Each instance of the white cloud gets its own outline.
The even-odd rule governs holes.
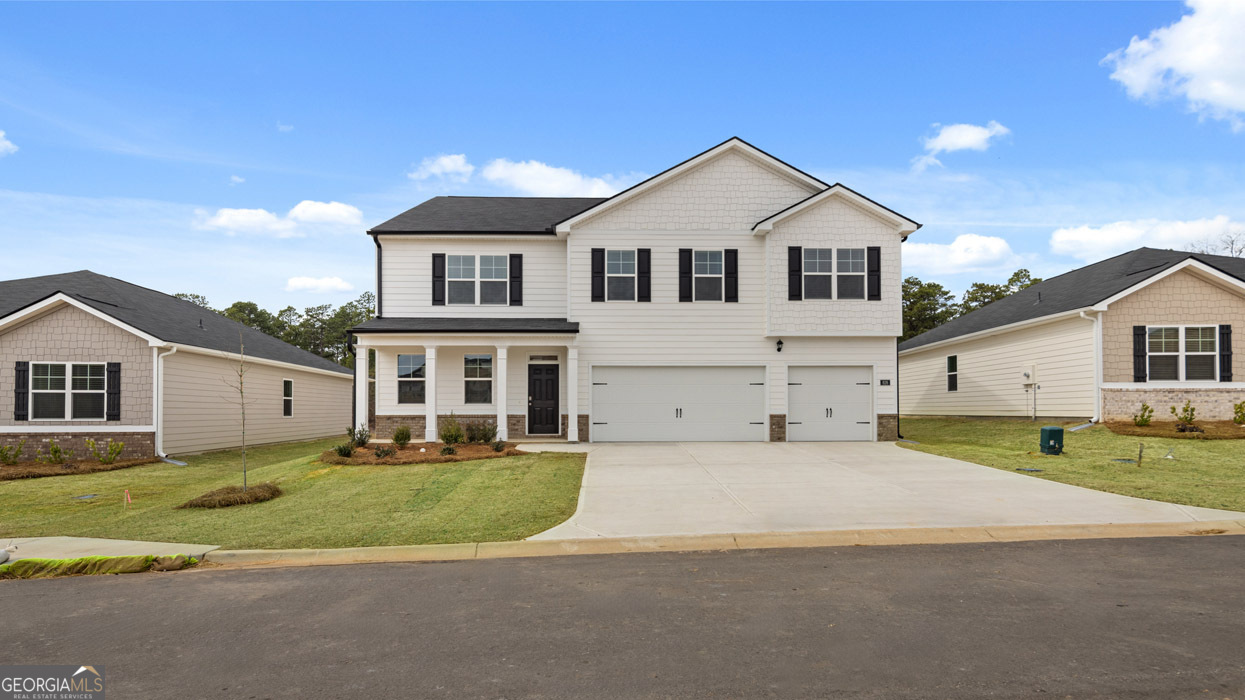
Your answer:
[[[500,157],[488,163],[482,171],[483,178],[491,182],[533,196],[564,196],[609,197],[621,189],[604,178],[587,176],[567,168],[553,166],[534,160],[515,162]]]
[[[316,293],[347,292],[354,289],[353,285],[336,276],[316,278],[304,276],[296,276],[288,279],[285,289],[288,292],[311,292]]]
[[[281,237],[290,237],[298,235],[295,231],[296,224],[263,209],[221,208],[203,222],[203,226],[207,228],[225,230],[232,233],[264,233],[275,234]]]
[[[276,127],[278,131],[282,133],[286,133],[290,132],[294,130],[294,126],[277,122]]]
[[[304,200],[291,209],[286,218],[302,223],[353,226],[361,225],[362,220],[362,212],[356,207],[335,201],[329,202],[320,202],[309,200]]]
[[[241,184],[245,182],[245,178],[235,175],[230,175],[230,184],[233,185]]]
[[[1127,47],[1112,52],[1101,61],[1114,69],[1110,77],[1123,85],[1131,98],[1142,99],[1185,98],[1190,110],[1202,116],[1228,121],[1236,132],[1245,129],[1245,34],[1245,3],[1240,0],[1186,0],[1191,11],[1173,24],[1153,30],[1145,39],[1134,36]]]
[[[0,130],[0,156],[8,155],[16,152],[19,148],[5,137],[5,131]]]
[[[1050,247],[1052,252],[1090,262],[1096,261],[1143,246],[1168,249],[1186,250],[1209,241],[1216,241],[1225,234],[1238,235],[1245,234],[1245,223],[1233,221],[1227,216],[1222,215],[1213,218],[1183,221],[1152,219],[1116,222],[1097,227],[1082,226],[1057,229],[1050,237]]]
[[[932,137],[924,139],[926,153],[913,159],[913,169],[919,172],[933,165],[942,165],[936,156],[941,153],[946,153],[964,150],[984,151],[988,149],[993,139],[1009,134],[1010,130],[993,119],[984,126],[970,124],[932,125],[940,130]]]
[[[417,169],[407,174],[412,180],[425,180],[433,177],[456,182],[466,182],[475,170],[475,166],[468,162],[465,154],[449,154],[424,158]]]
[[[903,258],[905,274],[912,270],[935,275],[950,275],[973,272],[997,271],[1003,267],[1010,267],[1022,264],[1021,259],[1012,249],[1006,240],[999,237],[974,234],[960,234],[949,244],[911,242],[903,243]]]

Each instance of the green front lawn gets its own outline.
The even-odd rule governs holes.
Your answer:
[[[1066,430],[1084,421],[1065,423],[1001,419],[903,418],[900,431],[905,438],[921,444],[898,443],[903,447],[1011,471],[1019,468],[1038,469],[1042,472],[1022,472],[1032,476],[1124,495],[1201,507],[1245,511],[1245,440],[1197,440],[1123,436],[1099,425],[1072,433]],[[1060,425],[1065,428],[1065,453],[1059,456],[1043,456],[1039,450],[1039,428],[1044,425]],[[1146,445],[1141,465],[1111,461],[1115,459],[1137,459],[1139,443]],[[1163,459],[1172,449],[1175,459]]]
[[[517,540],[542,531],[566,520],[575,512],[585,458],[584,454],[546,453],[458,463],[399,466],[329,466],[316,461],[320,453],[343,439],[336,439],[254,448],[248,451],[249,482],[277,481],[285,495],[269,502],[219,509],[175,509],[179,504],[213,489],[242,481],[238,451],[188,457],[186,467],[160,463],[109,472],[0,482],[0,543],[11,537],[62,535],[215,544],[227,548],[312,548]],[[126,488],[134,503],[128,510],[122,506]],[[95,493],[95,499],[75,501],[75,497]]]

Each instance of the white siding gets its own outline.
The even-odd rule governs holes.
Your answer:
[[[1089,417],[1094,415],[1095,387],[1093,321],[1071,318],[978,339],[972,339],[906,354],[900,357],[900,413],[911,415],[1027,416],[1033,413],[1033,394],[1024,390],[1023,373],[1028,366],[1036,366],[1038,385],[1037,416]],[[958,367],[958,392],[947,392],[946,357],[956,354]]]
[[[550,236],[532,240],[506,239],[485,240],[437,239],[431,240],[414,236],[381,236],[383,315],[387,317],[566,317],[566,299],[565,241]],[[433,253],[452,255],[523,255],[523,306],[483,305],[455,305],[433,306],[431,302],[431,262]]]
[[[490,344],[472,347],[439,347],[437,352],[436,373],[438,414],[495,414],[497,390],[494,385],[494,404],[465,404],[464,354],[489,353],[496,358],[496,348]],[[559,404],[561,412],[566,413],[566,394],[565,347],[547,346],[509,347],[507,363],[507,414],[527,414],[527,368],[530,354],[557,355],[561,372],[559,378],[560,395]],[[375,373],[377,390],[376,415],[426,415],[425,404],[397,404],[397,354],[422,354],[426,351],[420,346],[414,345],[408,348],[377,348]]]
[[[342,434],[351,423],[351,375],[332,376],[253,363],[248,365],[245,377],[247,408],[247,443],[251,445],[305,440]],[[174,455],[237,447],[241,444],[241,421],[236,388],[236,360],[180,351],[164,359],[164,450]],[[293,416],[283,417],[283,379],[293,379]]]

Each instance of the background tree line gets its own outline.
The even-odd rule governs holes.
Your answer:
[[[305,350],[348,367],[353,367],[353,358],[347,353],[347,330],[372,318],[375,314],[375,295],[366,291],[357,299],[335,308],[330,304],[308,307],[300,312],[290,305],[274,314],[249,301],[239,301],[223,309],[214,309],[207,298],[199,294],[177,293],[176,297],[199,305]]]
[[[905,277],[902,285],[903,299],[903,334],[901,340],[909,339],[966,314],[1042,281],[1040,277],[1034,279],[1026,268],[1015,271],[1005,284],[974,283],[964,293],[958,302],[953,294],[939,283],[925,282],[914,276]]]

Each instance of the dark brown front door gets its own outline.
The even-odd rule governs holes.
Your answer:
[[[528,413],[527,434],[560,434],[559,415],[559,366],[555,364],[529,364]]]

